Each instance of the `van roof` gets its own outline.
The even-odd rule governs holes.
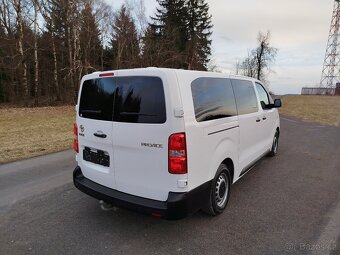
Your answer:
[[[146,71],[154,70],[161,71],[165,72],[174,71],[177,73],[190,73],[201,74],[204,76],[210,75],[214,76],[218,76],[232,78],[238,78],[261,82],[257,80],[257,79],[245,76],[239,75],[228,74],[224,73],[208,71],[187,70],[183,69],[164,68],[154,67],[147,67],[143,68],[123,69],[114,70],[98,71],[83,76],[83,79],[89,79],[93,78],[93,75],[97,75],[103,73],[107,73],[119,71],[123,70],[125,71],[129,71],[129,70],[133,71],[137,71],[148,70]]]

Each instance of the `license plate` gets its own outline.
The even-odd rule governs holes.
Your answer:
[[[86,161],[90,162],[104,166],[109,167],[110,165],[110,157],[104,151],[93,149],[86,147],[85,148],[83,151],[83,159]]]

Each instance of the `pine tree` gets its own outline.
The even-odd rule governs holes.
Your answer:
[[[93,7],[91,1],[86,2],[81,14],[82,18],[80,28],[80,43],[81,59],[83,67],[83,73],[86,74],[100,69],[100,65],[101,43],[99,38],[100,34],[96,20],[96,19],[93,13]]]
[[[136,26],[132,17],[129,11],[124,4],[121,8],[117,14],[114,19],[113,28],[113,33],[111,41],[111,45],[113,54],[113,68],[116,69],[140,67],[140,50],[139,43]]]
[[[157,39],[162,45],[162,54],[157,56],[158,67],[159,66],[177,68],[186,68],[184,61],[185,59],[185,55],[186,43],[188,38],[188,34],[186,18],[187,12],[185,0],[158,0],[159,8],[156,9],[155,17],[152,17],[153,23],[151,23],[149,31],[154,31],[155,35],[152,36]]]
[[[155,17],[152,17],[153,23],[150,24],[147,32],[143,40],[144,44],[143,51],[143,56],[149,60],[153,59],[159,66],[177,68],[201,70],[207,70],[207,67],[211,53],[211,41],[210,37],[212,33],[212,28],[211,15],[208,14],[209,8],[208,4],[203,0],[158,0],[159,8],[157,8]],[[156,50],[156,52],[151,52]]]
[[[199,70],[207,70],[207,66],[210,60],[209,58],[211,54],[211,41],[210,37],[212,34],[212,28],[211,15],[208,14],[209,8],[208,4],[203,0],[187,0],[188,20],[188,31],[187,54],[187,61],[188,69]]]
[[[156,29],[152,26],[148,26],[143,37],[142,38],[142,54],[141,56],[142,60],[141,62],[142,66],[147,67],[154,66],[158,66],[158,62],[160,50],[160,46],[162,45],[160,42],[160,36],[156,33]]]

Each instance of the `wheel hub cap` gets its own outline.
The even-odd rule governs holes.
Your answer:
[[[228,193],[228,183],[225,174],[221,174],[218,179],[216,183],[215,196],[216,201],[218,206],[221,207],[223,207],[226,201]]]

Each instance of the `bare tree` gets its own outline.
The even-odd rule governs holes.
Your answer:
[[[39,3],[39,8],[40,12],[46,23],[51,36],[52,51],[53,61],[53,76],[54,86],[56,98],[59,102],[61,100],[59,84],[58,73],[58,66],[57,55],[55,37],[55,20],[52,15],[54,15],[53,14],[48,3],[48,0],[41,0],[37,3]]]
[[[107,25],[111,23],[114,18],[114,14],[112,8],[106,3],[102,0],[99,0],[95,2],[94,7],[94,15],[96,19],[98,26],[99,32],[99,36],[102,46],[100,52],[100,62],[101,70],[105,70],[104,69],[106,65],[104,58],[105,52],[105,50],[109,44],[109,42],[111,38],[112,31],[112,27],[113,26]]]
[[[259,80],[265,81],[267,73],[271,71],[270,66],[275,60],[278,50],[278,49],[270,45],[270,37],[271,35],[269,31],[265,34],[261,32],[259,32],[257,40],[258,44],[256,48],[249,52],[247,57],[240,63],[238,64],[238,68],[237,72],[239,72],[243,75],[255,78]]]
[[[15,12],[16,18],[17,40],[18,50],[20,57],[21,60],[20,65],[22,72],[22,84],[24,91],[24,96],[26,100],[29,95],[29,91],[27,79],[27,65],[25,56],[24,52],[23,41],[24,40],[23,17],[22,0],[12,0],[12,2]]]
[[[38,100],[40,91],[39,90],[39,69],[38,50],[38,25],[38,8],[39,10],[38,4],[38,0],[33,0],[34,14],[34,21],[33,19],[34,27],[33,31],[34,35],[34,88],[35,104],[38,105]]]
[[[133,12],[135,17],[139,32],[139,37],[141,38],[144,33],[145,35],[146,30],[148,26],[148,21],[146,15],[146,10],[145,5],[143,0],[134,0],[133,3],[134,9],[133,7]]]
[[[5,30],[8,35],[12,35],[13,33],[13,28],[12,26],[14,22],[13,20],[14,14],[13,16],[13,11],[11,7],[13,6],[10,1],[11,0],[1,0],[0,9],[0,21],[1,25]]]
[[[270,64],[272,64],[275,60],[278,50],[270,45],[270,40],[271,34],[268,30],[266,34],[259,32],[257,40],[258,42],[258,46],[253,53],[256,63],[256,75],[258,80],[265,79],[265,72],[266,70],[270,70]]]

